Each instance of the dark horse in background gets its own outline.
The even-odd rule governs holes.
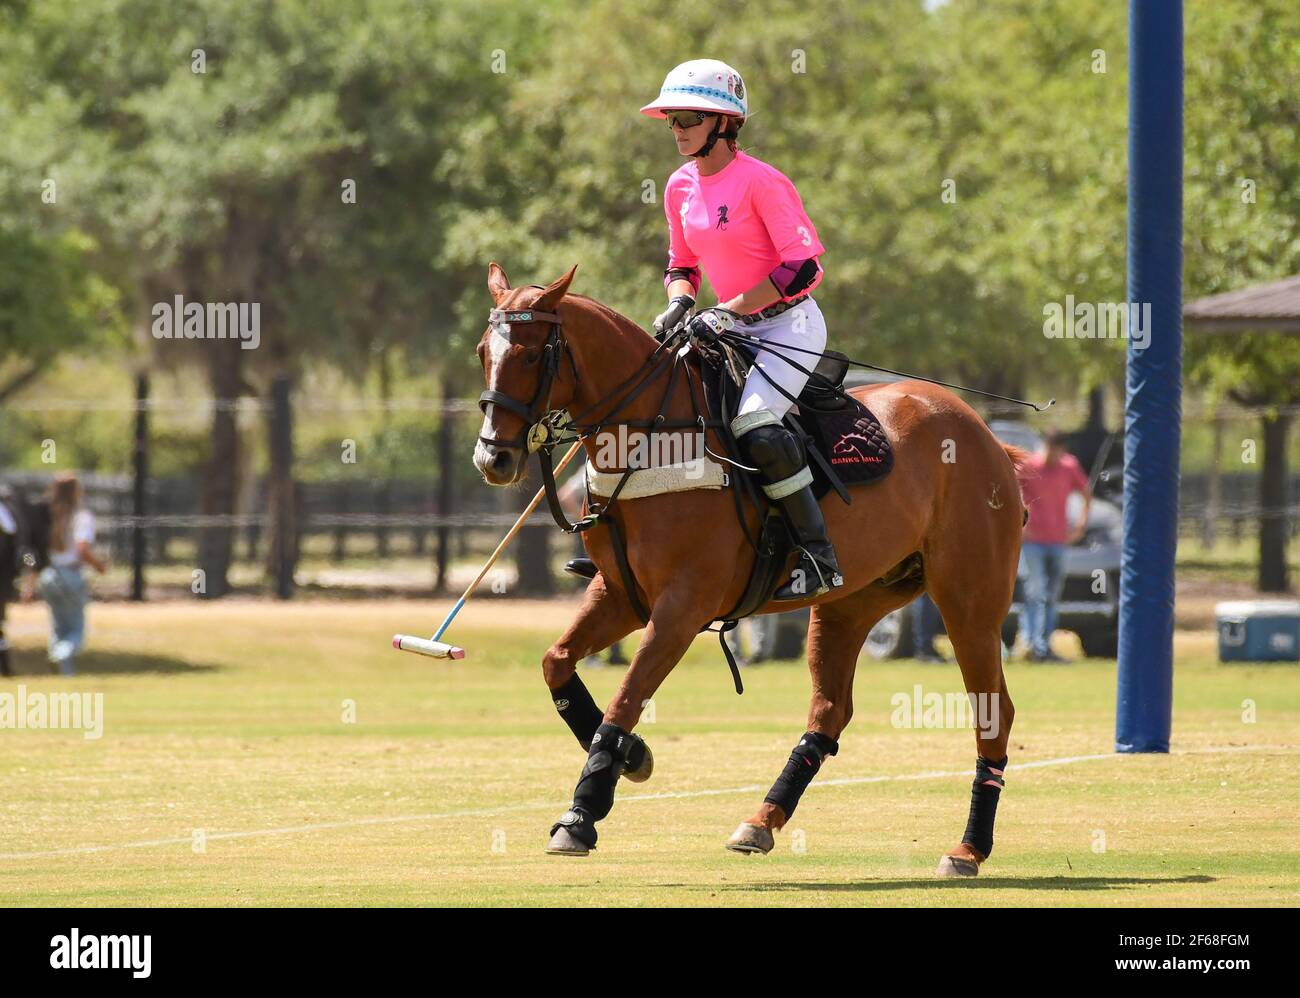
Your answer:
[[[813,685],[806,730],[769,795],[726,844],[738,852],[767,852],[825,757],[834,754],[851,714],[856,661],[868,632],[882,617],[927,591],[941,611],[967,691],[992,707],[992,723],[976,731],[977,759],[969,822],[961,842],[940,859],[939,875],[974,876],[989,854],[1014,710],[1003,673],[1000,631],[1012,599],[1025,514],[1015,471],[1024,454],[999,442],[972,408],[946,389],[917,380],[855,388],[852,393],[877,416],[895,452],[891,474],[857,492],[850,506],[831,493],[821,502],[845,578],[844,586],[804,603],[767,604],[760,612],[781,612],[812,605],[806,652]],[[685,491],[618,501],[613,510],[648,624],[616,695],[603,711],[595,705],[575,669],[580,661],[643,626],[624,585],[608,527],[599,525],[582,535],[597,569],[573,623],[543,657],[543,677],[563,718],[588,753],[571,809],[553,826],[549,852],[583,856],[596,844],[595,824],[609,812],[620,774],[639,781],[648,776],[654,759],[634,729],[642,711],[701,630],[736,604],[756,558],[727,489]],[[524,477],[529,433],[545,412],[589,410],[645,368],[658,343],[636,324],[590,298],[567,293],[576,267],[548,286],[511,287],[504,271],[492,262],[487,283],[496,308],[476,350],[485,371],[484,428],[473,459],[487,483],[504,487]],[[656,417],[662,393],[642,391],[628,405],[590,413],[588,421],[608,427]],[[689,420],[693,412],[689,391],[674,392],[665,415]],[[542,370],[550,347],[568,354],[546,377]],[[923,572],[897,571],[919,554]],[[595,443],[585,439],[588,457],[595,458]],[[758,513],[751,510],[750,532],[758,526]],[[711,432],[711,450],[725,451]]]

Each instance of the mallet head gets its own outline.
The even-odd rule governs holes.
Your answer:
[[[462,659],[466,656],[464,649],[445,643],[408,635],[396,634],[393,638],[393,647],[397,649],[436,658],[451,659]]]

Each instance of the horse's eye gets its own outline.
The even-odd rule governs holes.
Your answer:
[[[540,357],[542,351],[538,348],[530,348],[525,352],[524,361],[527,366],[532,366],[536,364]]]

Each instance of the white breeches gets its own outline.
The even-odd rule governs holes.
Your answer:
[[[814,369],[826,344],[827,330],[824,318],[816,302],[810,297],[792,308],[772,318],[750,325],[739,324],[734,331],[773,343],[779,351],[783,345],[796,347],[800,350],[783,350],[783,357],[759,347],[755,366],[749,373],[743,388],[737,415],[744,415],[764,409],[771,410],[779,420],[791,409],[794,403],[769,382],[773,382],[796,399],[808,380],[807,375],[785,361],[784,356],[809,372]]]

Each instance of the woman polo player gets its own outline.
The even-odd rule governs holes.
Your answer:
[[[817,257],[825,251],[793,185],[780,171],[736,148],[736,139],[748,113],[747,91],[740,75],[725,63],[704,58],[683,63],[668,73],[658,97],[640,110],[649,116],[668,120],[680,154],[689,158],[668,180],[663,201],[669,229],[668,265],[664,281],[671,304],[653,323],[660,338],[685,327],[697,340],[710,341],[741,323],[746,334],[774,345],[801,367],[811,371],[826,343],[826,322],[810,293],[823,276]],[[775,591],[775,600],[801,600],[844,584],[818,503],[811,489],[812,477],[800,439],[781,422],[807,381],[807,375],[772,352],[760,349],[743,388],[738,414],[730,425],[745,458],[759,469],[767,497],[781,505],[803,552],[791,578]],[[691,314],[704,271],[720,303]]]

